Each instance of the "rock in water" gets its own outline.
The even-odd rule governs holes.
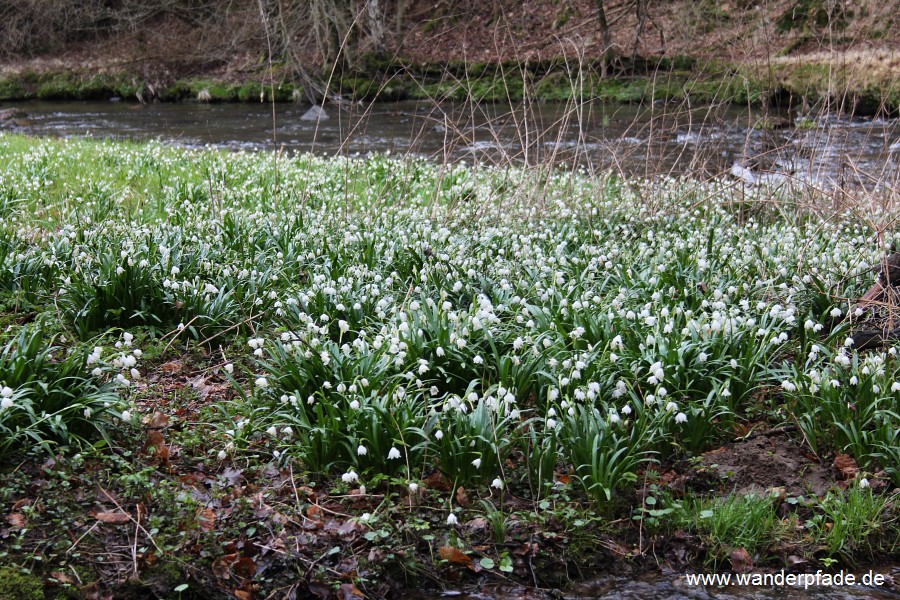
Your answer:
[[[301,120],[308,121],[314,121],[325,120],[329,118],[325,110],[320,106],[316,106],[314,105],[305,113],[301,116]]]
[[[731,168],[731,174],[735,177],[751,185],[756,184],[758,180],[757,176],[748,168],[738,163],[734,163]]]
[[[2,123],[17,118],[25,117],[27,115],[24,111],[14,108],[10,109],[0,110],[0,123]]]

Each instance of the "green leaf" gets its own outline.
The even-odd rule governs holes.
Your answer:
[[[174,588],[174,591],[179,593],[184,591],[188,589],[189,585],[185,583],[178,586]]]
[[[484,569],[493,569],[495,565],[494,561],[490,558],[486,557],[480,560],[479,563]]]

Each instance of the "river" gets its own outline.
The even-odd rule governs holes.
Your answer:
[[[326,106],[327,119],[303,120],[308,107],[286,104],[266,104],[215,104],[191,103],[142,105],[123,102],[28,102],[2,106],[21,109],[26,115],[5,123],[5,129],[32,135],[81,136],[122,139],[154,139],[190,146],[210,145],[253,151],[281,149],[329,154],[365,155],[374,152],[421,155],[440,161],[464,161],[497,164],[577,164],[594,171],[612,169],[629,176],[728,174],[745,183],[771,182],[812,183],[819,187],[896,186],[900,159],[900,119],[854,118],[830,114],[816,116],[770,113],[734,106],[693,108],[655,104],[651,106],[555,103],[489,104],[404,102],[391,104]]]

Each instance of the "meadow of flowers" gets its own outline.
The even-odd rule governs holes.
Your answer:
[[[482,167],[385,156],[358,158],[250,154],[88,141],[39,141],[4,135],[0,140],[0,286],[6,308],[0,371],[0,445],[7,453],[31,444],[66,445],[140,419],[131,395],[148,374],[135,341],[206,348],[237,398],[219,402],[215,439],[205,461],[237,461],[250,452],[352,488],[392,485],[416,495],[434,472],[475,494],[546,497],[564,476],[584,501],[602,512],[646,472],[733,442],[748,427],[792,426],[806,448],[825,460],[837,451],[854,457],[864,476],[900,486],[900,362],[893,348],[859,353],[853,346],[854,299],[869,287],[893,232],[876,232],[868,224],[889,214],[819,213],[778,194],[722,181],[624,180],[572,171]],[[458,507],[449,493],[444,514],[448,526],[456,525]],[[13,317],[24,308],[38,317],[24,325]]]

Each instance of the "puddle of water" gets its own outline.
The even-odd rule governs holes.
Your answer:
[[[719,174],[733,172],[735,164],[757,176],[769,174],[831,185],[858,182],[868,185],[877,180],[896,182],[900,157],[900,120],[860,119],[834,115],[803,121],[803,127],[766,131],[753,128],[762,116],[745,108],[697,109],[588,104],[578,114],[561,104],[512,105],[494,104],[480,106],[446,103],[401,102],[395,104],[326,109],[330,118],[318,121],[302,121],[306,106],[276,105],[275,136],[279,148],[328,154],[364,155],[371,152],[423,155],[440,160],[467,160],[498,164],[563,160],[599,170],[611,168],[636,176],[693,173]],[[153,139],[190,146],[212,145],[243,150],[260,151],[273,149],[272,107],[264,104],[206,104],[192,103],[145,105],[104,102],[28,103],[16,105],[28,114],[10,128],[27,134],[69,136],[88,135],[100,138]]]

